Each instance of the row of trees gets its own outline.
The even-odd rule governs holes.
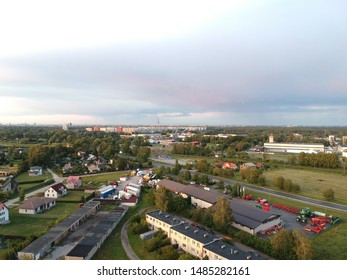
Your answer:
[[[327,154],[321,153],[315,154],[311,154],[303,153],[303,152],[298,155],[297,160],[298,164],[302,166],[320,167],[327,168],[338,168],[340,165],[339,159],[338,155],[334,154]]]

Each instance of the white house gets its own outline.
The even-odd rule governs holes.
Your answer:
[[[19,206],[19,213],[22,214],[36,214],[42,212],[51,208],[56,205],[56,199],[54,198],[39,197],[35,197],[24,201],[24,203]]]
[[[28,172],[29,176],[41,176],[43,173],[43,168],[40,166],[32,166]]]
[[[60,183],[57,184],[52,186],[48,188],[45,192],[45,197],[50,198],[57,198],[61,196],[63,196],[67,194],[67,188],[64,184]]]
[[[9,215],[9,211],[5,204],[2,202],[0,202],[0,225],[5,224],[11,223],[10,222]]]

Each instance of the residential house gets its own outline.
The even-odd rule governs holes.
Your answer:
[[[256,163],[256,167],[259,168],[264,168],[265,164],[261,162],[257,162],[259,163]]]
[[[56,199],[54,198],[38,197],[34,197],[24,201],[19,207],[19,213],[22,214],[36,214],[42,212],[51,208],[56,205]]]
[[[72,171],[73,167],[72,167],[71,163],[67,163],[67,165],[66,163],[62,169],[62,172],[65,173],[70,173]]]
[[[50,187],[45,191],[44,196],[48,198],[57,198],[63,196],[67,194],[67,187],[63,184],[61,182]]]
[[[96,165],[92,164],[88,166],[88,169],[90,173],[96,173],[100,171],[100,168]]]
[[[237,170],[238,168],[238,167],[235,163],[229,162],[224,162],[222,168],[223,169],[230,169]]]
[[[69,189],[76,189],[80,188],[83,184],[82,179],[80,176],[69,176],[67,180],[66,187]]]
[[[14,193],[18,192],[19,183],[15,181],[15,179],[13,178],[11,178],[7,180],[3,183],[0,183],[0,191],[3,192],[10,192]]]
[[[41,176],[43,173],[43,168],[40,166],[34,166],[30,167],[30,168],[28,172],[29,176]]]
[[[9,169],[1,169],[0,172],[0,177],[7,177],[13,174],[13,171]]]
[[[5,204],[4,203],[0,201],[0,225],[2,225],[10,223],[9,215],[9,211]]]

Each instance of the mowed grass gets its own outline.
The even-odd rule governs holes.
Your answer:
[[[98,184],[106,184],[107,182],[118,181],[120,178],[121,177],[126,175],[130,172],[128,171],[122,171],[118,172],[113,172],[105,174],[95,175],[84,176],[82,177],[83,185],[91,185],[90,182],[93,182],[93,185]]]
[[[51,179],[52,177],[52,175],[48,172],[45,170],[44,169],[43,175],[39,176],[29,176],[28,173],[29,172],[25,172],[16,177],[15,179],[18,183],[27,182],[33,182],[41,180],[43,181],[47,179]]]
[[[19,214],[18,208],[10,208],[10,217],[11,223],[0,227],[0,234],[20,236],[28,236],[33,234],[40,235],[47,231],[50,227],[54,226],[56,221],[64,218],[68,216],[73,212],[77,210],[77,204],[73,203],[58,203],[56,206],[42,213],[34,215],[24,214]]]
[[[264,172],[264,174],[267,179],[269,184],[271,185],[275,179],[280,176],[284,178],[290,179],[294,183],[299,184],[301,190],[299,194],[300,195],[322,200],[324,200],[322,193],[323,189],[329,188],[333,189],[335,193],[335,198],[334,202],[347,205],[347,176],[342,174],[337,174],[320,171],[318,168],[317,171],[293,169],[287,168],[281,169],[275,169],[268,171]]]

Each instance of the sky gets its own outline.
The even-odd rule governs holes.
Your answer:
[[[279,125],[346,126],[347,108],[347,0],[265,0],[157,1],[151,0],[99,1],[40,1],[0,0],[0,123],[55,124],[71,123],[75,125],[95,124],[114,125],[158,125],[158,119],[161,125]]]

